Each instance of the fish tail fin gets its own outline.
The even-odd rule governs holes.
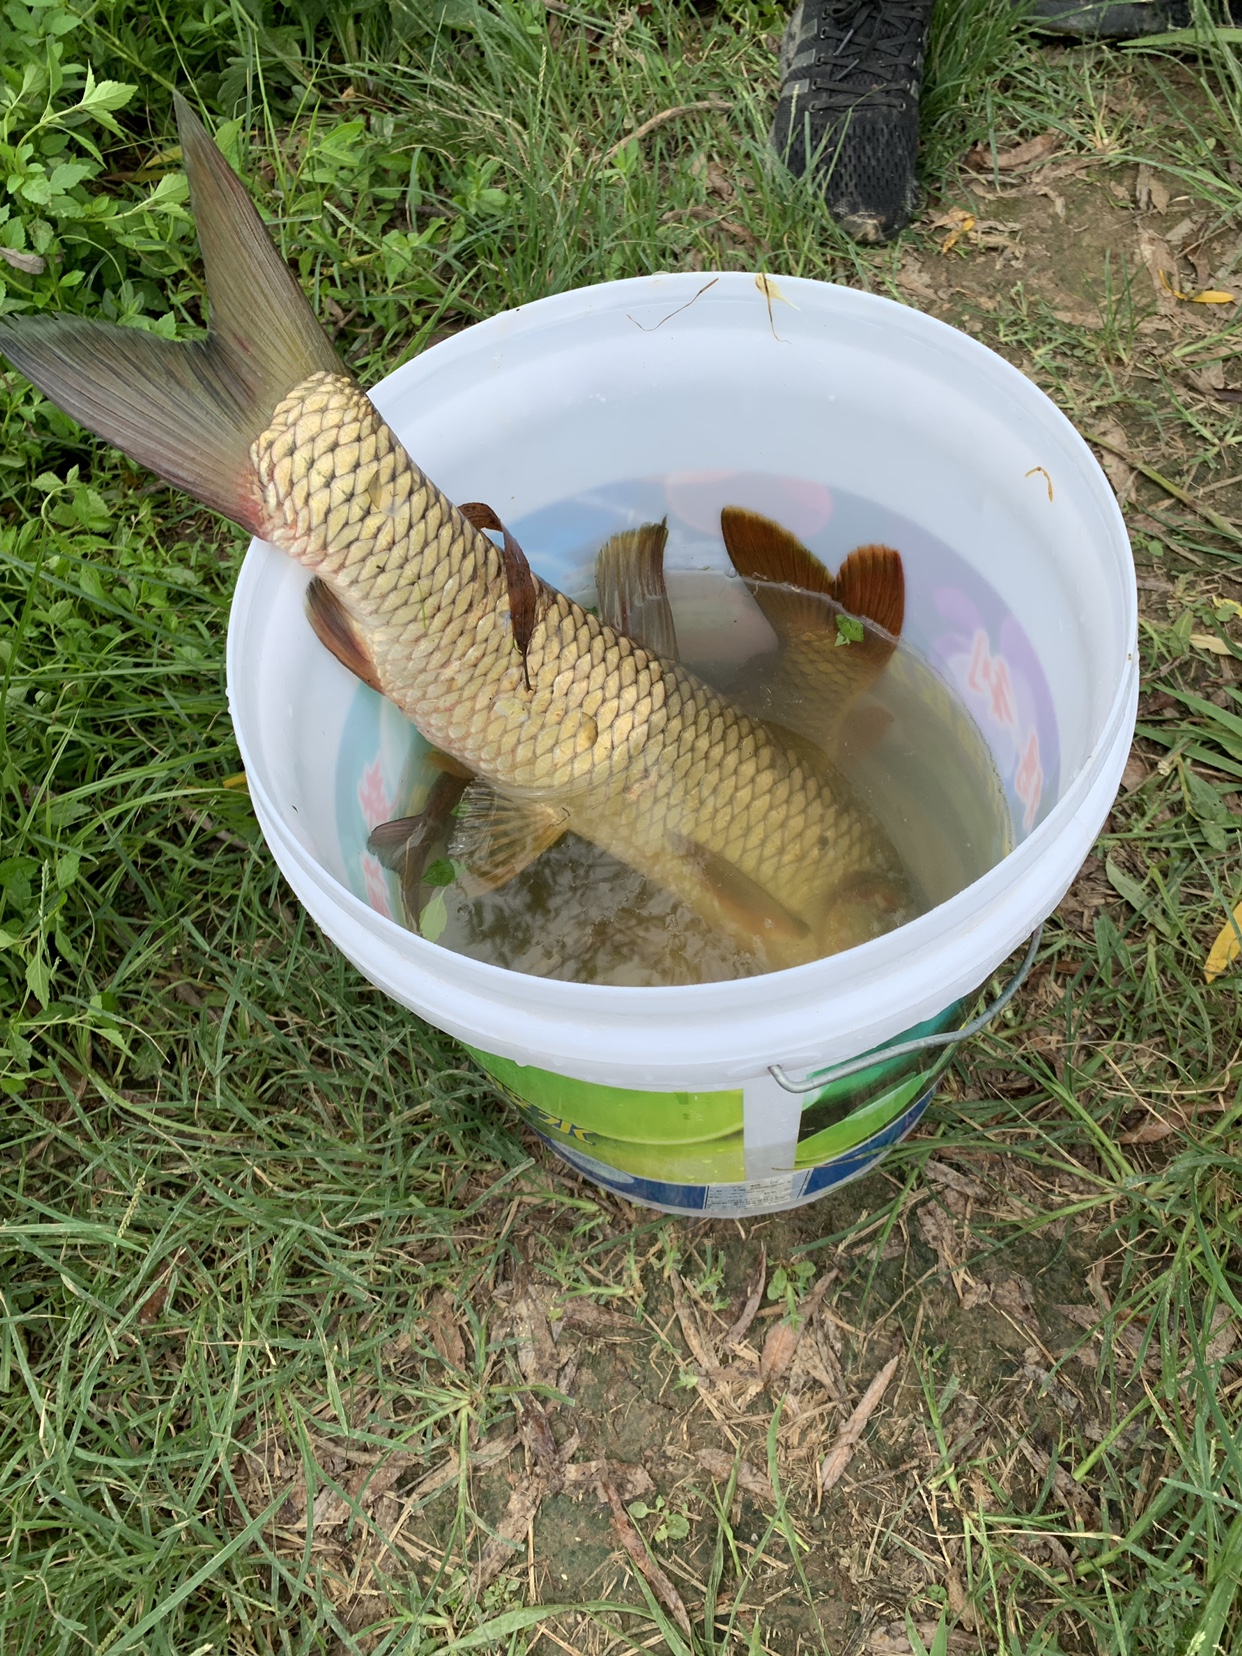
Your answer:
[[[762,611],[780,637],[821,630],[831,622],[829,607],[823,599],[837,600],[837,582],[813,553],[779,523],[744,508],[727,506],[721,511],[721,526],[726,548],[737,572],[747,582]]]
[[[837,601],[845,611],[854,616],[871,621],[894,639],[900,637],[904,620],[905,593],[903,560],[895,549],[879,544],[869,544],[852,550],[841,566],[836,575]]]
[[[0,352],[63,410],[157,474],[256,533],[262,533],[259,497],[248,450],[281,399],[314,372],[344,373],[339,357],[277,250],[243,186],[189,106],[176,95],[177,120],[206,273],[211,325],[205,341],[176,342],[145,332],[71,316],[21,316],[0,318]]]

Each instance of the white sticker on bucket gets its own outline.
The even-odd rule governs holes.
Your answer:
[[[704,1211],[722,1214],[747,1214],[785,1207],[796,1200],[807,1177],[805,1171],[735,1184],[710,1185],[706,1187]]]

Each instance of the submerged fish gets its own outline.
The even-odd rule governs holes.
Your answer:
[[[535,576],[507,535],[500,547],[424,477],[340,360],[238,181],[189,107],[177,99],[178,120],[206,270],[211,326],[206,340],[188,344],[73,317],[0,318],[0,350],[58,405],[134,458],[306,565],[324,584],[359,670],[407,715],[426,738],[487,784],[494,817],[490,838],[518,867],[570,828],[675,892],[723,932],[760,944],[771,966],[795,965],[848,946],[898,922],[905,903],[903,874],[886,835],[833,776],[677,664],[632,641]]]

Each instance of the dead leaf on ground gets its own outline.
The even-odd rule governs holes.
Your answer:
[[[432,1344],[443,1361],[449,1366],[459,1369],[464,1368],[466,1359],[465,1346],[452,1299],[444,1290],[438,1288],[429,1301],[426,1310],[427,1324]]]
[[[545,1307],[530,1284],[523,1284],[516,1289],[510,1301],[509,1314],[515,1341],[517,1363],[524,1379],[531,1385],[542,1384],[555,1388],[559,1369],[559,1358]]]
[[[1140,210],[1153,210],[1161,215],[1166,211],[1170,201],[1170,191],[1157,170],[1144,162],[1138,166],[1135,188],[1135,201]]]
[[[1142,755],[1136,751],[1132,751],[1126,763],[1121,780],[1122,789],[1128,793],[1134,792],[1148,779],[1151,773]]]
[[[758,1311],[766,1282],[766,1245],[761,1245],[759,1258],[748,1289],[748,1293],[738,1316],[725,1332],[722,1343],[727,1349],[739,1344],[746,1334]]]
[[[869,1419],[881,1400],[901,1360],[902,1353],[898,1352],[884,1366],[875,1377],[819,1467],[819,1485],[821,1493],[829,1491],[844,1473]]]
[[[497,1577],[506,1564],[513,1560],[517,1549],[524,1538],[548,1489],[542,1476],[537,1474],[512,1490],[505,1511],[496,1527],[495,1534],[488,1539],[471,1578],[472,1592],[477,1595]]]
[[[1061,135],[1049,131],[1023,141],[1014,146],[994,153],[986,144],[976,144],[965,156],[966,164],[974,170],[991,171],[993,167],[1002,172],[1010,172],[1046,161],[1062,143]]]
[[[667,1575],[649,1554],[644,1542],[631,1521],[614,1483],[606,1474],[600,1477],[600,1488],[612,1511],[612,1521],[614,1532],[626,1552],[647,1581],[653,1592],[662,1602],[688,1640],[692,1639],[691,1624],[684,1604],[679,1593]]]
[[[910,1643],[905,1621],[891,1621],[873,1628],[867,1635],[862,1650],[865,1656],[914,1656],[914,1646]],[[948,1633],[945,1648],[953,1656],[977,1653],[979,1648],[977,1639],[971,1635],[954,1630]],[[913,1628],[925,1651],[932,1649],[938,1630],[938,1624],[933,1622],[915,1622]]]
[[[737,1461],[737,1486],[767,1503],[774,1503],[775,1495],[768,1475],[744,1460]],[[696,1451],[695,1458],[704,1469],[723,1483],[727,1483],[735,1464],[734,1457],[721,1449],[709,1448]]]
[[[807,1324],[818,1308],[828,1287],[841,1273],[834,1268],[823,1275],[798,1305],[793,1323],[784,1316],[773,1326],[765,1340],[760,1360],[759,1376],[761,1384],[770,1388],[780,1383],[789,1370]]]

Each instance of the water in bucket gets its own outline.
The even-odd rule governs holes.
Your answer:
[[[832,569],[857,545],[881,540],[904,553],[908,588],[904,639],[879,681],[853,708],[837,760],[847,785],[891,840],[908,879],[900,913],[876,912],[877,933],[942,903],[986,872],[1037,819],[1049,742],[1039,745],[1038,706],[1047,693],[1017,639],[1004,657],[977,648],[999,601],[948,547],[871,501],[801,480],[751,474],[728,473],[625,481],[556,504],[513,524],[515,533],[546,574],[585,603],[592,603],[594,558],[602,542],[620,529],[667,517],[666,576],[682,662],[712,686],[741,701],[776,659],[776,636],[726,559],[719,527],[721,504],[743,504],[789,526]],[[468,900],[454,884],[423,895],[422,933],[463,954],[515,971],[587,983],[636,986],[696,983],[748,976],[768,969],[760,953],[725,938],[669,892],[576,836],[566,836],[499,891]],[[360,689],[357,715],[349,722],[359,748],[343,743],[338,769],[344,771],[342,837],[369,901],[397,919],[404,911],[398,882],[365,850],[366,831],[383,795],[397,815],[420,811],[436,774],[411,726],[381,744],[373,693]],[[968,651],[959,628],[974,618]],[[384,747],[382,789],[374,767]],[[797,723],[788,704],[776,714]],[[1009,763],[1002,778],[996,754]],[[370,749],[360,776],[357,759]]]

